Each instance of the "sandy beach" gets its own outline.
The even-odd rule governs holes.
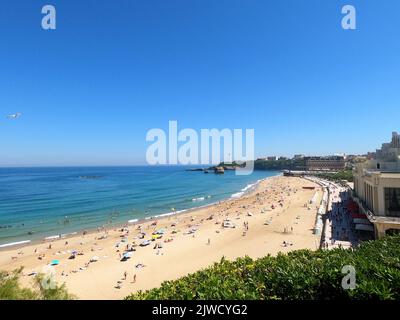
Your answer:
[[[253,191],[240,198],[227,200],[211,206],[194,210],[189,212],[129,225],[111,230],[103,230],[85,235],[81,233],[68,239],[62,239],[25,246],[21,248],[0,251],[0,270],[14,270],[23,265],[22,285],[29,286],[32,282],[32,272],[40,273],[55,259],[59,260],[59,264],[55,266],[57,283],[66,283],[68,290],[80,299],[121,299],[133,292],[158,286],[165,280],[173,280],[206,267],[219,260],[224,256],[230,260],[247,255],[253,258],[304,248],[315,250],[319,247],[320,237],[312,233],[318,208],[323,192],[320,186],[302,178],[278,176],[261,181]],[[120,261],[127,249],[130,253],[131,257],[125,261]],[[152,240],[148,246],[139,246],[145,240]],[[153,233],[157,231],[161,234],[157,240]],[[314,198],[314,203],[309,203]]]

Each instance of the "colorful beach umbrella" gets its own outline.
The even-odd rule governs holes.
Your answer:
[[[51,263],[52,266],[57,265],[59,265],[60,261],[59,263],[59,260],[52,260]]]

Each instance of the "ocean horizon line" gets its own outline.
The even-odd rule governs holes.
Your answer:
[[[187,164],[189,165],[181,164],[159,164],[155,165],[147,164],[131,164],[127,165],[38,165],[16,166],[4,166],[0,165],[0,169],[11,169],[26,168],[26,169],[33,168],[111,168],[116,167],[114,168],[125,167],[191,167],[200,166],[198,167],[205,166],[214,166],[217,164]]]

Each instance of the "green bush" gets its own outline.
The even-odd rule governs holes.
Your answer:
[[[53,288],[44,288],[42,284],[43,275],[39,275],[35,277],[34,282],[34,289],[26,288],[22,288],[19,283],[19,278],[21,274],[23,269],[21,268],[10,273],[4,271],[0,271],[0,300],[63,300],[74,299],[75,297],[67,292],[64,284],[60,286],[58,285],[53,286]]]
[[[185,299],[238,300],[242,299],[259,300],[336,300],[340,299],[351,300],[377,299],[384,300],[400,300],[400,236],[395,236],[376,241],[365,242],[356,249],[341,249],[312,251],[308,250],[300,250],[285,254],[279,254],[275,257],[269,256],[255,260],[247,257],[231,262],[224,259],[210,267],[177,280],[163,282],[161,287],[130,295],[125,299],[172,299],[176,300]],[[342,285],[342,268],[347,265],[352,265],[356,271],[356,288],[352,290],[343,290]]]
[[[37,299],[37,293],[36,293],[30,289],[24,288],[20,288],[18,280],[22,269],[19,269],[9,274],[9,273],[0,270],[0,300],[32,300]]]

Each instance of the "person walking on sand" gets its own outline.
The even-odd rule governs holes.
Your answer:
[[[210,241],[211,242],[209,237],[208,240],[208,245],[210,245]]]
[[[131,283],[136,283],[136,274],[134,274],[133,278],[133,282]]]
[[[127,278],[127,272],[125,270],[124,275],[124,280],[128,279]]]

